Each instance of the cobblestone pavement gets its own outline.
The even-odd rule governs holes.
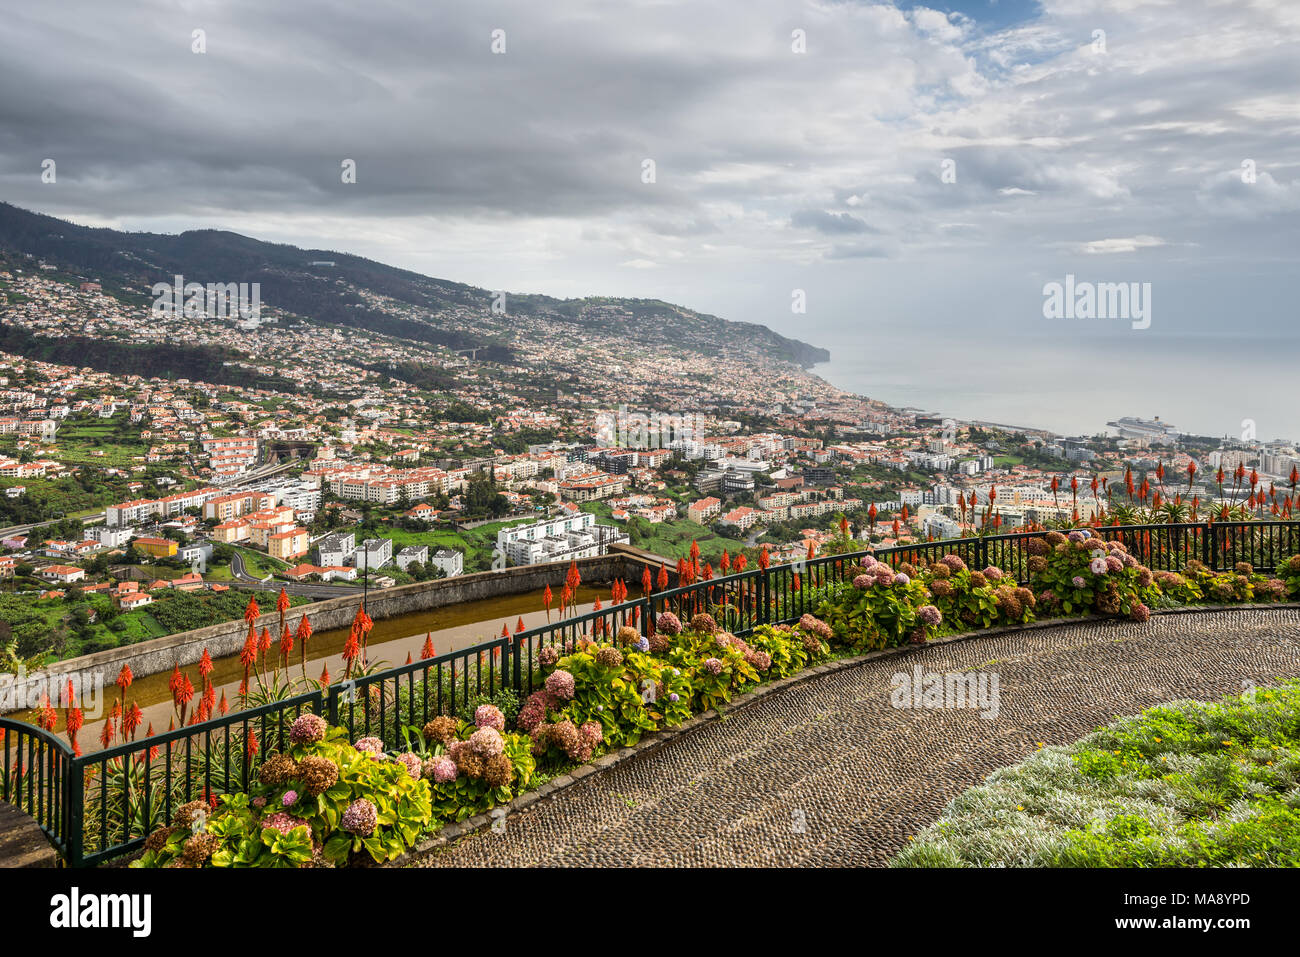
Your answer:
[[[1245,680],[1265,685],[1278,677],[1300,676],[1300,614],[1293,609],[1157,615],[1148,623],[1102,622],[991,636],[926,647],[867,662],[767,696],[722,720],[704,724],[655,750],[588,777],[508,819],[503,833],[478,832],[419,861],[420,866],[564,865],[571,866],[752,866],[883,865],[914,833],[935,819],[950,800],[994,770],[1020,761],[1043,744],[1068,744],[1109,719],[1182,697],[1205,700],[1240,691]],[[927,672],[984,669],[999,676],[999,714],[989,721],[970,709],[901,709],[890,706],[891,677],[918,664]]]

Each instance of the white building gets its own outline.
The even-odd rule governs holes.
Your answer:
[[[527,565],[556,561],[566,561],[605,554],[607,546],[614,542],[628,542],[627,533],[609,526],[598,526],[592,513],[579,512],[574,514],[528,525],[506,528],[498,531],[497,548],[513,565]]]
[[[324,567],[335,567],[344,565],[352,556],[356,549],[354,532],[340,532],[327,535],[317,543],[317,565]]]
[[[450,549],[437,549],[429,558],[427,564],[434,566],[442,570],[444,576],[448,578],[455,577],[463,573],[463,556],[461,552]]]
[[[368,539],[361,543],[355,550],[353,554],[353,564],[359,569],[368,569],[372,571],[383,567],[391,561],[393,556],[391,539]]]
[[[420,545],[413,545],[402,548],[396,555],[395,562],[400,569],[405,571],[410,564],[415,563],[425,564],[428,560],[429,551],[428,546]]]

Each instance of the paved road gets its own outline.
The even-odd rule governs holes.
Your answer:
[[[306,583],[296,583],[272,581],[264,582],[248,574],[244,564],[243,556],[236,550],[232,555],[231,568],[233,579],[230,584],[235,587],[250,590],[273,591],[278,593],[282,586],[288,594],[304,596],[320,599],[355,595],[360,596],[362,592],[361,586]]]
[[[25,525],[21,525],[0,529],[0,539],[14,535],[25,534],[36,528],[48,526],[66,520],[66,518],[58,518]],[[80,519],[83,524],[91,524],[105,520],[106,513],[101,512],[92,515],[82,516]]]
[[[1300,676],[1300,612],[1294,610],[1158,615],[1145,625],[1126,622],[1090,623],[934,645],[866,663],[774,694],[723,720],[705,724],[655,751],[600,772],[508,819],[504,834],[476,833],[420,862],[426,866],[554,865],[599,866],[642,865],[751,866],[883,865],[913,835],[936,818],[949,801],[995,769],[1017,763],[1043,744],[1068,744],[1109,719],[1177,698],[1211,699],[1241,690],[1243,679],[1263,684],[1278,676]],[[983,668],[999,677],[999,716],[985,721],[975,710],[898,709],[890,706],[891,676],[918,666],[935,673]]]

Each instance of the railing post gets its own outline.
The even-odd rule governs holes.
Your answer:
[[[1214,524],[1211,522],[1206,524],[1207,528],[1207,551],[1206,564],[1211,570],[1218,571],[1218,547],[1216,530]]]
[[[523,690],[522,681],[522,669],[521,662],[523,641],[516,637],[513,646],[513,681],[514,689],[518,694],[522,694]]]
[[[770,589],[769,570],[760,568],[758,594],[759,600],[758,618],[761,625],[770,624]]]
[[[65,844],[67,865],[71,868],[81,867],[84,854],[84,838],[83,834],[84,808],[84,770],[80,759],[73,757],[68,763],[67,769],[66,786],[67,792],[65,796],[67,812],[65,816],[66,825]]]
[[[334,726],[338,726],[338,702],[336,690],[337,686],[332,685],[328,688],[326,702],[327,720],[330,725]]]

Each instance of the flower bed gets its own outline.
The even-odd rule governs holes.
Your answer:
[[[924,641],[929,637],[1061,617],[1096,615],[1146,621],[1153,607],[1283,601],[1300,596],[1300,555],[1282,564],[1277,577],[1259,574],[1243,561],[1231,572],[1214,573],[1196,560],[1188,563],[1183,574],[1147,569],[1118,542],[1101,540],[1085,528],[1064,533],[1052,531],[1023,543],[1029,581],[1021,587],[1007,571],[995,566],[973,570],[955,553],[926,565],[900,564],[896,569],[869,556],[862,559],[862,571],[850,581],[822,587],[812,595],[816,613],[832,627],[834,645],[866,651]]]
[[[1044,748],[1019,765],[999,771],[952,802],[941,817],[892,861],[893,866],[916,867],[1000,866],[1139,867],[1238,866],[1300,866],[1300,681],[1270,689],[1255,689],[1217,704],[1182,701],[1156,707],[1104,727],[1068,747]]]
[[[866,556],[853,579],[813,591],[815,614],[791,624],[761,626],[743,639],[725,630],[711,614],[697,614],[685,622],[669,611],[656,618],[648,636],[630,627],[600,638],[584,636],[538,650],[538,690],[520,704],[513,690],[503,690],[415,728],[389,721],[389,742],[367,737],[348,744],[341,729],[324,729],[321,718],[299,718],[289,751],[268,757],[252,790],[182,807],[171,824],[152,833],[137,866],[326,866],[366,860],[390,861],[411,847],[426,833],[508,802],[544,779],[724,704],[763,681],[786,677],[830,657],[920,642],[943,635],[1054,617],[1099,614],[1146,621],[1152,606],[1279,600],[1300,595],[1300,555],[1283,564],[1276,579],[1239,565],[1232,573],[1214,573],[1192,561],[1184,574],[1149,571],[1116,542],[1105,542],[1083,529],[1028,539],[1023,548],[1030,581],[1022,587],[1002,568],[970,569],[956,554],[926,565],[889,565]],[[392,700],[368,695],[362,706],[402,714],[402,693]],[[416,693],[428,704],[429,690],[418,682]]]
[[[289,750],[270,755],[258,769],[258,783],[248,791],[185,804],[175,811],[171,824],[153,831],[146,840],[145,852],[132,867],[186,867],[219,866],[294,867],[335,866],[364,855],[376,861],[392,860],[414,844],[433,817],[429,784],[422,779],[422,761],[405,756],[389,759],[375,739],[366,738],[349,745],[343,729],[329,728],[322,717],[305,713],[291,726]]]

